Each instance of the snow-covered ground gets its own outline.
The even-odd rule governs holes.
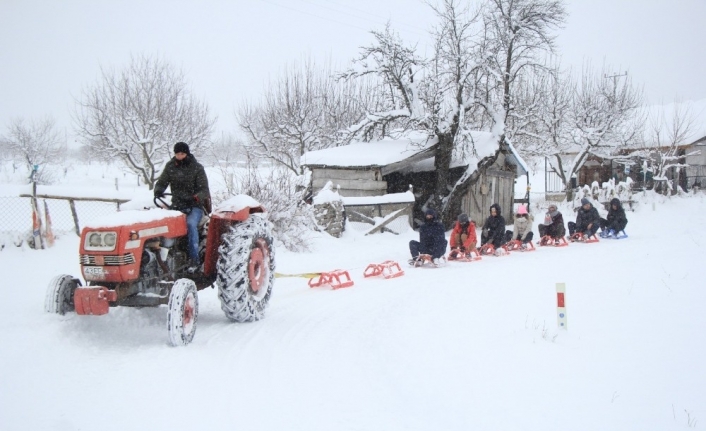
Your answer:
[[[79,274],[77,237],[64,235],[51,250],[36,251],[10,246],[0,252],[0,269],[4,275],[5,329],[0,334],[0,429],[5,430],[380,430],[682,430],[706,425],[706,296],[702,266],[706,241],[705,194],[682,198],[643,197],[635,212],[629,212],[628,239],[541,249],[468,263],[452,262],[440,269],[407,268],[407,244],[417,233],[363,235],[350,228],[342,239],[315,238],[313,253],[297,254],[277,249],[277,271],[286,275],[346,268],[356,283],[348,289],[308,288],[306,278],[278,277],[266,319],[251,324],[233,324],[224,317],[214,289],[201,291],[199,323],[193,343],[181,349],[167,346],[166,308],[114,309],[105,317],[47,315],[43,310],[46,283],[56,274]],[[403,263],[404,276],[388,280],[362,277],[366,265],[390,259]],[[555,284],[565,282],[568,330],[557,329]],[[574,218],[569,208],[561,208],[567,221]]]

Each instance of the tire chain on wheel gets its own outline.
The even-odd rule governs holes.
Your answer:
[[[269,223],[261,214],[253,214],[245,221],[231,226],[228,232],[222,236],[222,243],[219,249],[219,256],[217,268],[217,281],[221,303],[221,308],[229,319],[239,322],[253,321],[262,319],[270,298],[274,280],[275,264],[275,251]],[[253,245],[257,239],[263,239],[266,243],[269,253],[269,260],[265,282],[259,289],[266,289],[261,299],[256,298],[249,288],[248,266]]]

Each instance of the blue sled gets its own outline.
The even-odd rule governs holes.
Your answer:
[[[602,238],[609,239],[623,239],[628,238],[628,237],[627,233],[623,230],[617,233],[617,234],[612,230],[611,230],[607,232],[602,232],[598,235]]]

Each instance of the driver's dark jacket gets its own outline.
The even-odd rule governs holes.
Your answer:
[[[171,185],[172,201],[172,208],[179,210],[186,210],[195,206],[204,205],[208,213],[210,211],[210,194],[207,177],[204,168],[195,158],[192,154],[188,154],[184,160],[180,161],[175,157],[168,161],[155,185],[154,193],[156,197],[164,193],[167,187]]]

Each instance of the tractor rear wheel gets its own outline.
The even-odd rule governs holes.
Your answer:
[[[55,277],[51,280],[48,286],[45,298],[45,311],[51,313],[63,315],[68,312],[74,311],[74,293],[76,289],[80,284],[79,280],[70,275],[61,274]]]
[[[168,309],[168,319],[167,326],[170,346],[180,346],[189,344],[192,340],[196,331],[198,314],[198,302],[197,289],[193,280],[183,278],[176,281],[172,287],[169,298]]]
[[[246,221],[233,224],[222,237],[217,268],[217,281],[222,309],[228,318],[237,322],[257,321],[263,318],[271,295],[274,282],[275,268],[275,253],[270,224],[262,213],[251,214]]]

